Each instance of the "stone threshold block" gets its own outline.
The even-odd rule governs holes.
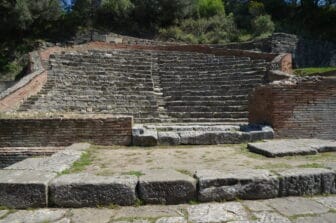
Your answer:
[[[55,176],[56,178],[56,173],[47,172],[43,171],[23,170],[0,170],[0,206],[3,206],[11,208],[37,208],[46,207],[48,204],[48,184]]]
[[[82,207],[96,207],[102,205],[108,205],[112,204],[124,206],[130,205],[134,205],[137,199],[136,195],[137,177],[133,176],[97,176],[85,173],[75,174],[63,175],[52,180],[49,185],[49,202],[51,206],[62,207],[69,207],[73,208]]]
[[[336,151],[336,141],[331,140],[311,139],[281,139],[279,140],[269,140],[262,142],[253,143],[249,143],[248,146],[249,151],[263,155],[269,157],[281,157],[285,156],[304,155],[313,155],[319,152],[329,152]]]
[[[336,174],[334,171],[320,168],[296,168],[292,169],[277,171],[280,177],[280,183],[279,196],[299,196],[308,195],[327,194],[331,194],[336,193]]]
[[[138,190],[139,198],[147,204],[177,204],[186,203],[192,200],[196,200],[196,180],[190,176],[177,172],[173,170],[153,170],[145,172],[144,176],[140,176]]]
[[[196,172],[195,177],[198,179],[199,185],[198,197],[199,201],[204,202],[219,201],[239,199],[264,199],[273,198],[278,196],[279,188],[279,182],[278,177],[267,170],[255,170],[247,169],[245,170],[240,170],[229,172],[223,172],[216,170],[200,170]]]
[[[88,149],[91,145],[87,143],[77,143],[65,148],[65,150],[56,153],[49,157],[35,158],[29,158],[22,161],[14,164],[6,168],[10,170],[35,170],[42,171],[57,172],[61,172],[65,170],[70,168],[73,164],[75,162],[80,159],[80,158],[87,148]]]

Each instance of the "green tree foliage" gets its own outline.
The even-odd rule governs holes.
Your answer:
[[[254,17],[260,16],[265,13],[264,4],[262,2],[254,1],[250,1],[249,5],[248,6],[249,13]]]
[[[222,0],[198,0],[197,7],[198,13],[200,17],[211,17],[217,15],[221,15],[225,13],[224,6]]]
[[[256,36],[263,36],[272,34],[274,32],[275,28],[274,24],[271,19],[270,15],[261,15],[257,17],[252,21],[252,25],[255,37]]]
[[[233,16],[232,14],[228,16],[222,15],[216,15],[212,17],[208,18],[190,19],[183,20],[178,26],[174,26],[167,29],[160,29],[160,38],[164,40],[176,40],[189,43],[214,43],[212,44],[221,43],[227,43],[232,41],[236,41],[238,37],[238,32],[234,20]]]
[[[144,24],[146,26],[156,27],[165,26],[173,24],[178,20],[191,16],[193,9],[195,0],[132,0],[135,6],[134,13],[134,21],[140,24]]]

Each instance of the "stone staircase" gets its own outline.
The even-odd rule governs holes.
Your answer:
[[[247,57],[231,57],[189,52],[152,51],[140,50],[128,50],[124,49],[105,51],[92,50],[87,52],[70,52],[52,55],[49,60],[50,66],[47,85],[36,95],[31,97],[22,104],[18,111],[66,112],[87,113],[105,113],[119,115],[130,115],[134,117],[136,123],[209,122],[236,123],[247,122],[247,96],[253,88],[261,83],[268,64],[263,60],[252,60]]]
[[[261,84],[267,64],[262,60],[251,61],[250,58],[240,58],[197,54],[193,55],[171,55],[161,58],[159,62],[160,68],[160,82],[166,102],[166,106],[168,115],[175,118],[174,122],[246,122],[248,113],[247,110],[247,97],[250,91],[256,86]]]

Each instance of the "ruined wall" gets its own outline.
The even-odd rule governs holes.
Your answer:
[[[235,43],[222,46],[214,46],[218,48],[234,49],[247,50],[251,50],[263,52],[282,53],[291,53],[293,56],[293,64],[297,67],[307,67],[330,66],[336,66],[336,44],[335,42],[316,40],[301,38],[295,35],[282,33],[274,33],[273,35],[267,38],[260,40],[253,41],[242,43]]]
[[[19,117],[15,119],[13,118],[4,118],[0,119],[0,147],[19,147],[28,146],[32,147],[43,146],[67,146],[79,142],[86,142],[99,145],[131,145],[132,123],[132,117],[115,117],[107,115],[91,115],[93,116],[76,115],[70,116],[68,115],[64,117],[26,118]]]
[[[277,138],[309,138],[314,137],[326,139],[336,139],[336,77],[311,77],[309,78],[299,78],[276,82],[258,88],[250,95],[249,106],[249,119],[250,123],[268,124],[273,126]]]

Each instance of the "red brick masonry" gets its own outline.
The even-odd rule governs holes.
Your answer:
[[[114,117],[110,115],[93,115],[89,116],[85,115],[75,115],[77,116],[49,118],[18,118],[0,119],[0,147],[18,147],[29,146],[33,147],[42,146],[66,146],[80,142],[87,142],[98,145],[130,145],[132,138],[132,117]]]
[[[272,125],[275,131],[276,138],[307,138],[314,137],[326,139],[336,139],[336,77],[311,77],[309,78],[298,78],[282,81],[272,83],[255,89],[250,96],[249,103],[249,123],[267,124]]]

